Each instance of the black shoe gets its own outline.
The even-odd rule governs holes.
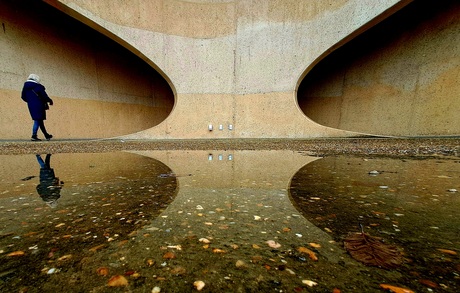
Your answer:
[[[50,134],[49,134],[45,136],[46,140],[48,140],[49,141],[53,136]]]
[[[41,141],[41,139],[40,139],[35,135],[34,134],[31,138],[31,141]]]

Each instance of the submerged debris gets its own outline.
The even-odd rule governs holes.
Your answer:
[[[344,241],[344,244],[346,249],[353,258],[367,265],[380,267],[388,269],[395,268],[402,264],[403,258],[399,250],[396,246],[384,244],[381,240],[381,238],[375,237],[363,232],[350,234]]]

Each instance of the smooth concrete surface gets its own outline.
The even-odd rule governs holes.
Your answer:
[[[409,4],[410,0],[375,0],[305,1],[220,0],[181,1],[177,0],[133,1],[43,0],[48,4],[75,18],[91,29],[109,37],[141,59],[164,78],[163,92],[170,91],[174,96],[161,95],[159,106],[149,114],[134,108],[129,116],[145,116],[156,121],[150,126],[123,118],[121,124],[134,125],[120,131],[94,135],[105,137],[124,135],[128,138],[292,138],[357,136],[367,133],[378,135],[402,135],[383,117],[373,114],[370,121],[353,122],[353,117],[370,111],[368,101],[363,99],[355,104],[332,102],[342,109],[317,103],[316,107],[324,112],[338,113],[345,110],[350,116],[347,121],[354,127],[341,124],[319,123],[315,115],[308,117],[298,104],[297,90],[302,81],[316,65],[340,47]],[[49,77],[47,86],[52,94],[80,101],[78,86],[69,85],[71,80],[67,76],[66,90],[57,84],[56,77],[63,75],[58,66],[47,68],[37,67]],[[104,87],[112,81],[111,74],[126,78],[126,88],[137,89],[137,76],[126,72],[124,67],[119,70],[106,70],[108,79],[98,80],[98,86]],[[437,122],[450,133],[441,133],[431,125],[425,125],[423,131],[415,130],[404,135],[431,135],[459,134],[457,129],[445,125],[446,119]],[[104,95],[105,102],[118,102],[117,91],[113,90]],[[14,74],[23,74],[36,69],[31,66],[16,68],[10,65]],[[105,117],[96,117],[101,129],[108,129],[111,123],[106,123]],[[425,117],[423,111],[418,117],[404,118],[414,124]],[[385,104],[379,100],[375,108],[385,112]],[[18,88],[17,83],[0,89],[14,90]],[[65,42],[57,38],[52,41],[60,47]],[[78,81],[85,81],[86,74],[81,72]],[[15,21],[30,30],[31,24]],[[404,50],[404,43],[390,48]],[[75,71],[80,65],[74,61],[71,68]],[[98,101],[102,97],[95,95],[88,99]],[[128,100],[126,104],[136,104],[138,99]],[[365,90],[373,93],[379,89],[370,87]],[[116,60],[114,64],[104,64],[109,68],[118,66]],[[66,47],[71,52],[77,44],[72,44]],[[11,53],[13,60],[17,60],[20,54]],[[405,113],[416,107],[408,104]],[[3,41],[4,46],[11,46],[12,41]],[[22,44],[37,55],[36,49]],[[58,62],[48,57],[50,65]],[[378,55],[371,58],[384,62]],[[405,80],[396,80],[405,87]],[[376,94],[377,99],[383,99],[382,94]],[[62,121],[63,117],[56,116],[57,121]],[[89,54],[84,52],[81,60]],[[210,123],[214,130],[208,131]],[[67,90],[71,95],[63,95]],[[100,58],[93,58],[93,63]]]
[[[0,110],[0,138],[6,139],[30,138],[32,123],[26,104],[21,99],[22,86],[30,73],[38,74],[50,97],[54,100],[54,104],[48,112],[46,123],[49,132],[56,138],[66,139],[73,138],[91,138],[110,137],[127,134],[152,127],[163,121],[170,113],[174,104],[174,94],[168,83],[151,67],[124,48],[107,38],[43,2],[11,1],[0,1],[0,50],[2,54],[0,61],[0,96],[2,103]]]
[[[388,135],[458,135],[460,131],[460,119],[458,114],[460,85],[458,81],[460,77],[460,1],[446,1],[441,5],[434,5],[428,1],[419,1],[412,4],[365,33],[321,61],[306,77],[299,89],[298,99],[300,106],[307,116],[321,124],[336,128],[369,133]]]

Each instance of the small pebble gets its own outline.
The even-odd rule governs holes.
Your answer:
[[[204,288],[205,284],[203,281],[195,281],[193,284],[196,290],[200,291]]]

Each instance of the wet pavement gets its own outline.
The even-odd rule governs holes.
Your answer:
[[[73,153],[57,153],[48,158],[53,172],[42,172],[35,154],[1,155],[0,208],[0,291],[5,292],[50,292],[64,289],[69,292],[269,292],[385,292],[381,285],[386,284],[421,292],[457,292],[460,287],[459,234],[457,211],[459,206],[460,166],[458,157],[396,158],[330,155],[321,157],[306,151],[279,150],[134,150],[129,152]],[[393,270],[367,266],[351,257],[344,248],[343,241],[348,234],[359,231],[360,223],[366,232],[400,248],[405,262]],[[40,194],[39,184],[54,186],[47,196]],[[46,168],[46,155],[41,155],[43,160]]]

